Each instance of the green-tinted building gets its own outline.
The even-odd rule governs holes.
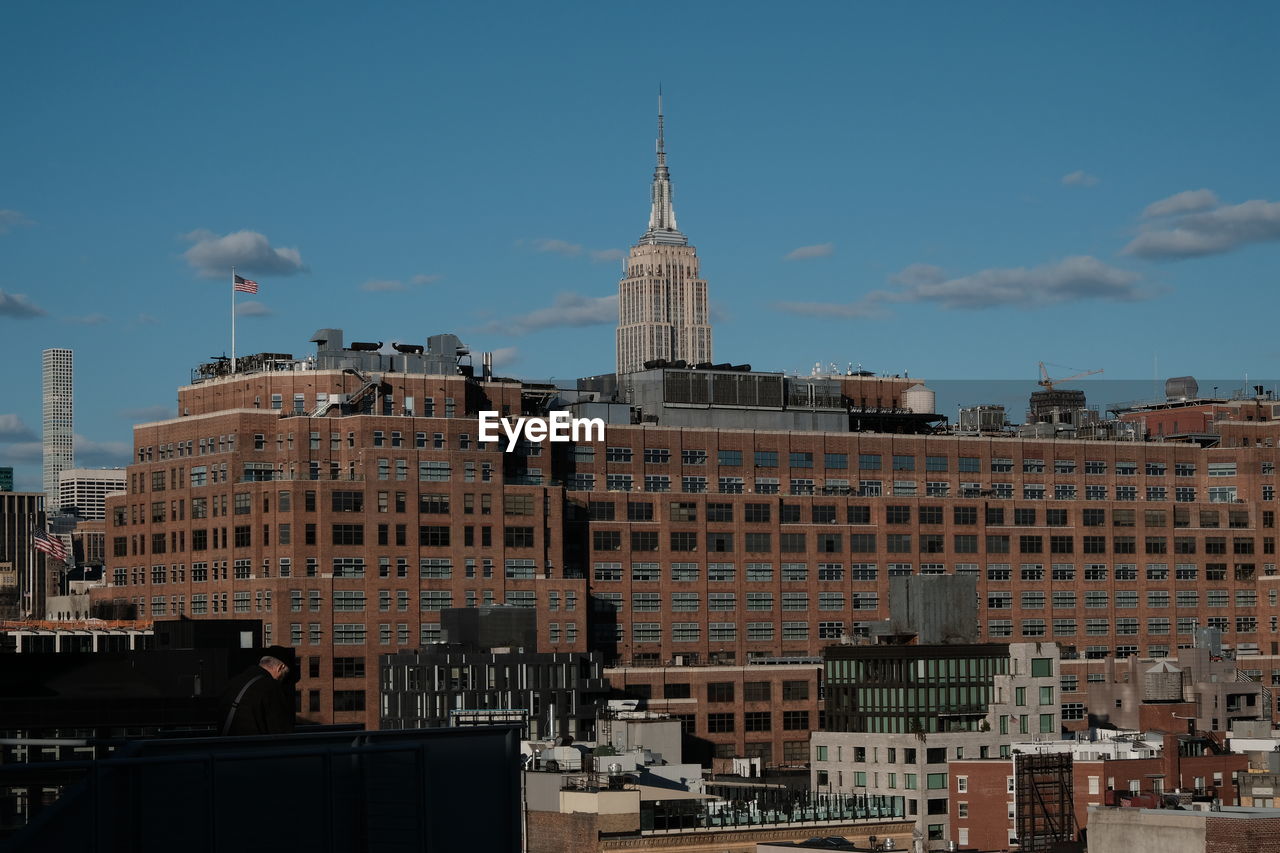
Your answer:
[[[825,651],[826,705],[826,731],[893,733],[979,731],[996,696],[995,676],[1010,675],[1011,661],[1009,644],[831,646]],[[1047,653],[1044,661],[1045,674],[1052,674],[1052,663]]]

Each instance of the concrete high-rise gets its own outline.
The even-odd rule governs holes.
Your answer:
[[[56,504],[59,511],[73,512],[82,520],[103,520],[105,516],[105,500],[107,496],[126,491],[126,470],[121,469],[67,469],[59,473],[59,498]]]
[[[60,472],[74,467],[73,390],[73,351],[68,349],[45,349],[42,354],[43,429],[43,488],[50,511],[58,510]]]
[[[619,325],[617,331],[617,373],[621,374],[641,371],[646,361],[660,359],[685,361],[691,365],[712,361],[712,334],[709,322],[707,282],[699,277],[699,261],[695,249],[678,229],[673,207],[671,182],[666,162],[661,96],[659,96],[657,162],[652,185],[649,227],[629,253],[625,274],[619,285]]]

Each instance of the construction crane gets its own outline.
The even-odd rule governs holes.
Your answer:
[[[1092,375],[1103,373],[1103,369],[1087,370],[1063,378],[1055,379],[1050,378],[1046,369],[1046,364],[1042,360],[1039,364],[1040,379],[1037,384],[1048,391],[1053,392],[1055,384],[1060,384],[1072,380]],[[1052,365],[1056,367],[1061,367],[1061,365]]]

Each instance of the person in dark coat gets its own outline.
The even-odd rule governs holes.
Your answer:
[[[259,662],[234,678],[220,696],[218,713],[219,734],[223,736],[257,735],[285,733],[293,731],[294,715],[292,704],[281,682],[290,671],[286,663],[270,655],[261,657]]]

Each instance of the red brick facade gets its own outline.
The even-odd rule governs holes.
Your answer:
[[[887,617],[888,578],[897,573],[969,573],[978,578],[982,640],[1052,640],[1081,655],[1162,653],[1191,642],[1192,625],[1216,624],[1234,648],[1276,654],[1280,635],[1275,568],[1275,443],[1280,423],[1222,424],[1223,446],[821,432],[780,432],[609,425],[606,440],[575,453],[566,445],[535,445],[520,454],[477,444],[477,410],[522,411],[520,386],[455,377],[388,374],[372,415],[310,417],[322,394],[353,393],[360,381],[341,371],[299,370],[214,380],[179,390],[179,418],[137,427],[126,495],[109,500],[107,586],[94,598],[135,603],[140,616],[261,616],[274,643],[296,645],[304,660],[303,713],[320,721],[376,720],[376,679],[343,681],[334,659],[363,656],[374,674],[377,654],[436,640],[439,607],[509,601],[538,607],[540,651],[600,649],[616,661],[649,667],[676,661],[740,665],[753,656],[812,656],[840,636]]]

